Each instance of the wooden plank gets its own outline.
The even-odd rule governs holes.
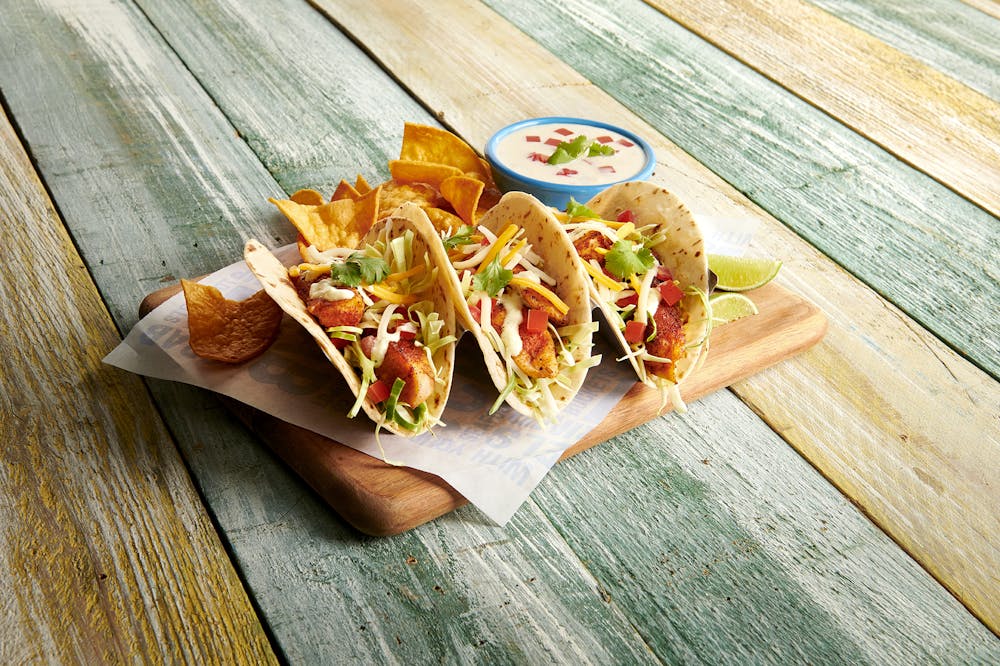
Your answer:
[[[889,45],[989,97],[995,101],[1000,100],[1000,22],[988,19],[978,10],[958,0],[924,0],[919,5],[903,0],[810,0],[810,2],[846,22],[880,39]]]
[[[866,137],[966,197],[995,216],[1000,215],[1000,131],[1000,104],[883,43],[883,42],[799,0],[723,0],[666,2],[650,2],[666,15],[828,113]]]
[[[964,4],[971,6],[988,15],[1000,20],[1000,4],[995,0],[962,0]]]
[[[495,129],[525,116],[556,114],[594,116],[635,129],[652,140],[660,161],[654,178],[707,215],[757,218],[763,226],[752,251],[786,260],[780,281],[820,305],[832,324],[825,340],[814,350],[781,365],[765,377],[752,378],[736,386],[739,394],[795,447],[872,516],[876,522],[991,627],[1000,627],[997,581],[988,573],[1000,569],[1000,558],[990,536],[999,532],[998,517],[980,508],[997,504],[997,491],[982,473],[1000,461],[1000,439],[993,406],[1000,403],[999,386],[864,286],[636,117],[484,7],[466,4],[451,12],[429,13],[415,7],[327,0],[319,4],[432,108],[443,112],[445,119],[474,145],[482,145]],[[394,47],[402,40],[414,46],[403,54]],[[447,44],[429,36],[449,34]],[[503,52],[506,58],[484,56]]]
[[[225,404],[268,443],[270,447],[354,527],[368,535],[382,536],[398,534],[441,516],[467,503],[462,496],[441,478],[421,471],[390,465],[323,436],[285,422],[229,399]],[[713,330],[707,362],[682,386],[681,395],[688,404],[818,344],[828,325],[820,310],[780,286],[771,284],[749,293],[760,313]],[[562,461],[664,414],[659,393],[637,382],[600,424],[565,451]],[[150,293],[138,308],[142,317],[180,291],[179,284]]]
[[[761,591],[769,584],[791,592],[776,597],[764,618],[706,607],[707,581],[696,577],[672,596],[669,607],[610,595],[631,581],[634,596],[647,589],[653,597],[667,574],[623,566],[598,581],[552,525],[538,504],[529,504],[504,528],[488,525],[469,507],[405,535],[375,542],[359,537],[330,516],[314,496],[228,421],[218,404],[185,387],[152,383],[159,404],[188,457],[258,601],[268,608],[268,621],[288,661],[423,660],[444,656],[456,662],[497,661],[649,662],[656,658],[630,623],[638,621],[644,632],[669,629],[681,614],[691,634],[678,636],[677,651],[710,637],[722,654],[737,653],[764,637],[773,649],[822,659],[824,646],[841,655],[856,655],[851,632],[839,626],[848,621],[878,637],[881,646],[863,660],[880,663],[909,654],[941,659],[959,648],[980,655],[986,634],[947,596],[917,569],[845,502],[822,514],[843,539],[841,551],[870,569],[851,586],[828,561],[795,556],[813,544],[792,521],[782,521],[756,535],[739,523],[724,535],[731,540],[756,539],[746,559],[761,566]],[[71,39],[48,45],[60,67],[49,62],[39,90],[1,68],[5,93],[17,100],[19,123],[32,137],[40,165],[60,187],[60,206],[73,214],[76,237],[86,240],[90,264],[105,271],[101,284],[118,303],[157,281],[142,276],[193,275],[216,260],[208,230],[224,237],[230,224],[256,225],[269,218],[268,206],[246,207],[240,190],[256,178],[230,145],[234,131],[216,133],[212,114],[191,111],[205,103],[203,94],[172,74],[177,65],[154,49],[128,49],[129,59],[147,63],[136,108],[166,95],[195,100],[180,110],[185,132],[174,142],[130,118],[122,134],[102,133],[93,106],[117,108],[116,87],[132,93],[128,78],[99,86],[101,66],[137,37],[120,19],[106,23],[122,42],[96,60],[88,58],[89,43]],[[301,22],[296,5],[255,2],[245,14],[245,33],[190,31],[192,43],[208,44],[229,33],[236,52],[276,50],[300,55],[319,71],[332,62],[345,71],[356,65],[350,43],[314,22]],[[808,468],[786,466],[796,455],[764,431],[754,434],[788,457],[768,460],[777,475],[755,505],[734,480],[710,480],[711,493],[696,484],[679,483],[670,503],[639,504],[650,512],[634,522],[641,536],[652,519],[673,513],[696,515],[707,501],[724,513],[731,504],[744,504],[765,517],[789,487],[796,487],[797,510],[834,496]],[[660,529],[651,541],[623,542],[622,549],[641,544],[634,555],[656,561],[659,547],[691,562],[715,558],[713,527],[694,520],[685,541]],[[382,140],[360,131],[348,137],[327,136],[305,109],[292,134],[278,133],[260,149],[271,161],[300,133],[320,138],[333,160],[353,142]],[[86,163],[94,150],[89,144],[68,157],[48,134],[76,124],[96,134],[107,161],[98,169]],[[707,438],[680,431],[696,449],[708,449],[717,438],[736,443],[747,435],[743,419],[725,419]],[[569,482],[565,490],[589,507],[606,507],[606,478],[580,496]],[[16,47],[22,66],[37,52],[31,41],[17,42],[3,35],[0,62]],[[708,413],[715,419],[734,412],[760,424],[727,393]],[[133,228],[147,216],[176,231],[148,239]],[[188,154],[205,183],[187,185],[186,172],[171,165]],[[665,417],[643,441],[668,440],[678,420]],[[105,220],[92,206],[103,198],[130,204]],[[633,488],[661,487],[655,474],[637,469]],[[597,538],[618,548],[610,522],[622,522],[610,512]],[[820,589],[851,599],[842,609],[816,598]],[[59,59],[64,42],[90,77],[85,87],[71,58]],[[227,18],[235,10],[226,4],[194,8]],[[151,176],[125,197],[119,183],[134,181],[137,173]],[[224,187],[237,191],[233,202],[203,195]],[[142,151],[123,150],[119,137],[131,135]],[[101,34],[102,24],[74,20],[85,32]],[[767,565],[773,551],[787,555],[778,567]],[[919,619],[929,614],[938,621],[927,633]],[[738,570],[723,577],[737,585],[742,577]],[[226,70],[253,76],[254,69],[237,67]],[[331,174],[355,169],[332,163]],[[774,618],[800,618],[792,624],[772,623]],[[212,67],[229,68],[231,60],[216,60]],[[198,58],[184,56],[196,74]],[[164,260],[152,249],[162,240]],[[154,191],[162,204],[143,198]],[[185,207],[189,197],[202,205]],[[371,86],[382,85],[376,71]],[[175,205],[182,214],[165,215]],[[900,604],[887,609],[884,598]],[[564,522],[559,528],[583,529]],[[908,636],[927,638],[919,645]],[[378,112],[393,113],[391,103]]]
[[[373,660],[418,662],[430,659],[543,662],[556,655],[586,663],[654,661],[621,612],[601,599],[585,566],[567,550],[561,535],[536,511],[506,530],[487,524],[475,511],[417,534],[374,543],[345,526],[208,394],[183,386],[153,381],[148,383],[158,406],[191,467],[247,583],[283,658],[294,663],[360,663]],[[123,331],[136,321],[135,307],[144,294],[185,275],[197,275],[239,257],[243,236],[273,238],[276,244],[291,240],[286,224],[265,198],[283,193],[211,99],[132,4],[106,0],[81,4],[51,0],[42,6],[21,5],[0,23],[0,86],[51,192]],[[338,163],[357,144],[398,146],[404,119],[432,121],[418,106],[394,106],[399,87],[348,40],[305,5],[255,2],[213,12],[220,21],[240,17],[259,42],[286,56],[313,44],[324,56],[315,60],[336,73],[358,70],[370,86],[386,88],[380,105],[340,107],[358,122],[352,131],[332,134],[322,144],[334,173],[357,169],[357,161]],[[301,123],[293,122],[285,134],[262,145],[274,149],[293,144]],[[378,124],[365,119],[390,117],[396,136],[385,136]],[[239,634],[209,618],[204,625],[225,637]],[[113,338],[92,349],[98,356],[113,347]],[[207,43],[224,32],[194,32]],[[300,91],[314,87],[314,78],[297,81]],[[225,595],[227,588],[215,585],[210,591]],[[52,630],[42,621],[39,632]]]
[[[171,660],[276,663],[268,641],[174,447],[140,381],[100,364],[101,356],[118,341],[116,329],[5,115],[0,111],[0,225],[5,230],[0,281],[0,352],[5,360],[0,393],[0,480],[0,561],[5,572],[0,597],[3,620],[0,636],[4,661],[11,663],[46,662],[111,662]]]
[[[954,348],[995,377],[1000,377],[1000,325],[992,304],[1000,298],[1000,283],[982,260],[1000,252],[1000,228],[997,219],[867,141],[663,17],[653,9],[622,0],[608,2],[572,1],[543,8],[526,0],[495,3],[508,19],[543,44],[553,44],[557,55],[627,106],[641,107],[643,118],[684,150]],[[641,88],[631,84],[633,70],[646,71]],[[645,105],[645,99],[659,99],[656,105]],[[983,294],[983,298],[969,298],[968,293]],[[697,214],[701,205],[691,202]]]

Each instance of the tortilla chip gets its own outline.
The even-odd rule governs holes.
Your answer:
[[[475,173],[485,182],[490,179],[490,172],[479,156],[468,144],[452,133],[435,127],[407,122],[404,127],[403,140],[399,158],[401,160],[442,164],[457,168],[462,173]]]
[[[362,236],[368,233],[370,229],[379,217],[380,205],[381,185],[374,189],[370,189],[366,194],[360,196],[355,203],[355,224]]]
[[[479,169],[471,172],[466,172],[467,176],[479,178],[486,184],[487,188],[491,188],[496,189],[495,180],[494,182],[492,169],[488,161],[483,158],[479,158]]]
[[[187,307],[191,349],[200,357],[233,364],[242,363],[260,355],[274,342],[279,334],[283,311],[263,289],[243,301],[227,300],[216,287],[182,279],[181,282]]]
[[[315,190],[311,189],[300,189],[290,196],[290,200],[303,205],[321,205],[325,203],[325,199],[322,194]]]
[[[277,206],[280,210],[296,228],[309,244],[321,251],[336,247],[356,247],[371,224],[368,220],[370,211],[364,210],[362,222],[365,226],[361,228],[356,221],[357,206],[355,200],[343,199],[318,205],[303,205],[291,200],[278,200],[271,198],[270,202]]]
[[[342,179],[331,197],[331,201],[334,201],[344,199],[356,200],[362,195],[355,187],[345,180]]]
[[[380,184],[380,211],[386,214],[406,202],[411,202],[421,207],[437,207],[445,203],[435,188],[425,184],[418,183],[402,184],[391,180]]]
[[[494,186],[492,187],[488,185],[486,186],[483,191],[478,202],[477,217],[494,207],[499,201],[503,194]]]
[[[442,182],[448,178],[462,176],[462,172],[458,168],[444,164],[405,160],[391,160],[389,164],[389,169],[394,181],[405,184],[418,183],[425,183],[439,189]]]
[[[441,183],[440,190],[443,197],[449,202],[456,213],[466,224],[475,225],[479,200],[485,188],[485,184],[480,180],[464,176],[455,176],[446,179]]]
[[[443,209],[434,207],[424,208],[424,211],[437,231],[442,232],[446,232],[453,233],[463,226],[465,223],[463,219],[452,213]]]
[[[362,175],[358,174],[356,180],[354,187],[356,191],[363,195],[370,191],[372,188],[366,180]]]

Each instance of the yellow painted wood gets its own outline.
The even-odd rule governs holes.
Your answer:
[[[963,0],[963,2],[999,20],[1000,20],[1000,3],[995,0]]]
[[[658,10],[914,166],[996,215],[1000,213],[1000,104],[822,10],[799,0],[648,0]]]
[[[167,433],[161,424],[140,380],[100,363],[103,354],[117,343],[119,337],[90,277],[35,174],[6,116],[0,111],[0,227],[5,231],[0,250],[0,354],[3,370],[0,379],[0,565],[0,658],[6,663],[163,663],[275,663],[274,653]]]
[[[1000,505],[1000,494],[990,471],[1000,468],[1000,427],[996,407],[1000,402],[999,384],[966,361],[628,111],[489,10],[475,3],[456,3],[450,12],[433,11],[410,3],[325,0],[315,3],[360,41],[442,120],[478,147],[500,126],[527,116],[561,114],[596,117],[634,129],[650,139],[660,160],[654,178],[702,214],[756,218],[762,225],[751,252],[780,258],[785,262],[778,282],[818,303],[830,319],[830,329],[816,348],[737,385],[737,393],[994,631],[1000,628],[1000,555],[995,544],[1000,525],[996,512],[983,509]]]

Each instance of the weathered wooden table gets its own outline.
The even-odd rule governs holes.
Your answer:
[[[1000,659],[1000,385],[1000,5],[993,1],[766,0],[419,2],[328,0],[5,0],[0,3],[0,172],[2,372],[0,474],[0,662],[70,662],[513,663],[997,663]],[[557,465],[509,524],[497,527],[469,506],[396,537],[366,538],[349,527],[206,391],[132,376],[99,361],[137,321],[137,306],[146,293],[233,262],[247,236],[288,243],[292,233],[265,200],[306,186],[328,191],[342,178],[385,179],[405,121],[443,125],[479,148],[495,129],[516,119],[550,113],[599,117],[651,137],[660,158],[655,178],[703,215],[755,218],[761,224],[751,252],[784,259],[778,282],[820,306],[830,321],[825,340],[803,354]]]

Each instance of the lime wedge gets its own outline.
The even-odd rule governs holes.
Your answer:
[[[731,322],[741,318],[758,314],[758,309],[751,299],[744,294],[736,293],[722,293],[713,295],[710,299],[713,325],[719,325]]]
[[[782,264],[780,260],[750,257],[742,257],[708,254],[709,269],[718,276],[717,289],[725,291],[736,292],[746,291],[760,287],[766,284],[776,276]]]

